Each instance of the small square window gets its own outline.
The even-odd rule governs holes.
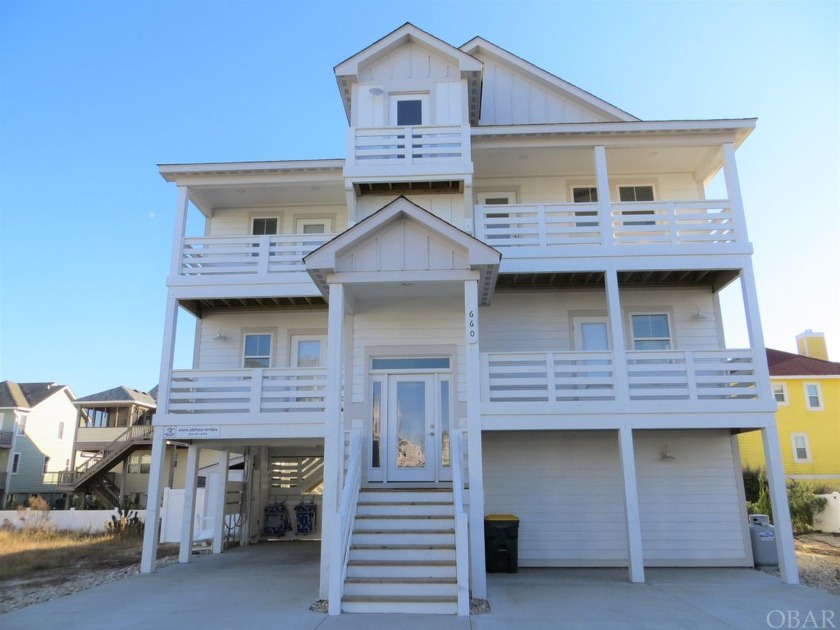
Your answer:
[[[788,405],[787,394],[786,385],[783,383],[772,383],[772,387],[773,395],[776,401],[780,405]]]
[[[805,383],[806,407],[810,410],[822,410],[823,408],[820,385],[816,383]]]
[[[422,125],[422,101],[418,99],[416,100],[400,100],[396,102],[397,112],[397,125],[400,126]]]
[[[266,218],[254,218],[252,224],[252,235],[277,235],[278,222],[277,218],[271,217]]]

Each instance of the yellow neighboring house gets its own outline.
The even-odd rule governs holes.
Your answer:
[[[766,349],[773,392],[778,404],[777,423],[785,477],[800,480],[814,480],[840,490],[840,363],[829,361],[824,335],[809,330],[797,336],[798,354],[771,349]],[[742,433],[739,437],[742,465],[765,466],[760,432]]]

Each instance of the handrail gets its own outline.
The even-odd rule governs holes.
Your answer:
[[[455,529],[457,595],[458,616],[469,616],[469,530],[469,521],[463,505],[463,481],[461,431],[453,431],[451,435],[451,461],[453,481],[453,489]]]
[[[73,483],[77,484],[90,477],[100,465],[110,462],[116,454],[124,450],[127,445],[139,439],[150,439],[154,429],[152,425],[134,425],[129,428],[98,453],[78,467],[76,468]]]
[[[362,430],[354,427],[351,431],[350,448],[350,454],[346,477],[339,504],[339,510],[334,513],[334,522],[336,529],[333,533],[330,551],[328,600],[328,611],[330,615],[340,615],[344,581],[346,576],[350,547],[350,540],[355,519],[362,474]]]

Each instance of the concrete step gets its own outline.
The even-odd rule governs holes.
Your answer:
[[[347,578],[354,578],[456,578],[456,565],[454,561],[444,561],[432,562],[427,560],[417,561],[349,561],[347,568]]]
[[[434,489],[392,489],[390,490],[361,488],[359,496],[359,502],[364,503],[387,503],[391,502],[408,503],[438,503],[447,502],[451,504],[453,501],[453,491],[444,489],[440,490]]]
[[[455,545],[428,545],[416,544],[394,545],[364,544],[351,544],[349,561],[360,561],[397,562],[430,561],[436,562],[443,561],[455,562]]]
[[[455,534],[454,529],[430,530],[356,530],[352,533],[352,544],[367,545],[379,545],[383,546],[412,544],[417,545],[455,545]]]
[[[345,596],[398,597],[427,597],[452,596],[457,597],[457,583],[455,579],[442,578],[348,578],[345,581]]]
[[[354,531],[373,530],[437,530],[454,528],[454,517],[442,515],[417,515],[413,516],[395,515],[356,515]]]
[[[427,614],[457,614],[457,597],[441,596],[417,597],[345,596],[342,600],[342,611],[353,613],[404,613]]]
[[[357,516],[374,516],[378,515],[393,516],[403,515],[404,516],[424,515],[431,516],[447,516],[452,518],[454,513],[452,502],[397,502],[393,501],[385,502],[364,502],[360,501],[357,505]]]

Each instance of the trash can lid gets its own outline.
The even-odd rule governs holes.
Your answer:
[[[492,514],[485,516],[485,521],[514,521],[518,522],[520,520],[517,516],[509,514]]]

